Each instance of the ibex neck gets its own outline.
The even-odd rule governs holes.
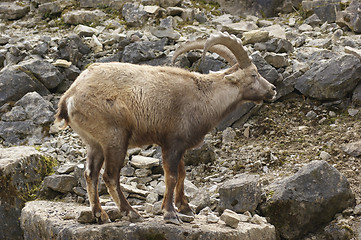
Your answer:
[[[228,114],[234,110],[237,106],[239,102],[239,91],[237,87],[233,85],[226,83],[222,81],[223,82],[216,82],[213,90],[212,95],[209,100],[210,111],[212,116],[212,120],[213,118],[215,122],[215,126],[219,122]]]

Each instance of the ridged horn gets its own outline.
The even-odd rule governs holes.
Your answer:
[[[241,68],[245,68],[251,64],[251,60],[249,58],[248,54],[244,48],[240,39],[233,35],[229,35],[226,31],[225,33],[220,33],[211,35],[211,37],[207,39],[207,40],[204,46],[202,59],[205,55],[207,51],[210,51],[212,47],[219,44],[228,48],[233,54],[237,61],[237,62]]]
[[[172,63],[173,65],[175,61],[178,56],[185,52],[198,49],[204,49],[207,40],[202,38],[197,38],[197,39],[193,41],[189,41],[179,46],[175,51],[172,57]],[[237,64],[237,60],[232,52],[227,47],[220,45],[214,45],[208,48],[208,50],[216,53],[222,57],[232,66],[236,64]]]

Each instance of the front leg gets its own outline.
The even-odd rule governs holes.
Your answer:
[[[184,193],[184,185],[185,175],[186,177],[184,162],[183,157],[182,157],[179,163],[178,170],[178,177],[176,186],[175,191],[175,204],[177,207],[179,212],[186,215],[193,216],[194,216],[194,214],[188,203],[188,201]]]
[[[174,150],[168,149],[163,149],[163,167],[165,176],[165,180],[166,188],[162,205],[164,216],[164,220],[168,223],[172,223],[178,225],[182,223],[177,214],[173,203],[174,191],[177,184],[178,176],[178,169],[179,163],[185,151]]]

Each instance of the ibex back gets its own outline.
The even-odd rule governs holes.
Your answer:
[[[104,171],[103,178],[109,192],[119,209],[126,212],[131,221],[141,221],[142,217],[132,208],[121,191],[119,181],[120,173],[128,147],[157,143],[162,149],[163,164],[166,187],[162,206],[165,222],[177,224],[181,223],[174,206],[173,199],[180,213],[189,215],[193,214],[184,193],[185,168],[183,158],[185,151],[198,145],[203,139],[206,133],[210,130],[228,114],[241,104],[248,101],[259,102],[266,99],[272,99],[276,94],[274,86],[261,77],[255,66],[250,60],[239,39],[233,36],[221,33],[211,37],[206,41],[201,39],[187,43],[174,53],[174,58],[185,51],[200,48],[216,52],[234,65],[223,73],[201,74],[172,67],[158,67],[120,63],[101,63],[93,64],[78,77],[60,100],[57,115],[57,120],[65,119],[65,124],[69,124],[74,131],[78,133],[87,145],[88,154],[85,175],[90,204],[94,215],[98,222],[109,222],[109,218],[100,205],[97,189],[99,173],[104,162]]]

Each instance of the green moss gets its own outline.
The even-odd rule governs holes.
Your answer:
[[[216,16],[219,16],[223,13],[218,9],[220,8],[220,4],[218,2],[214,1],[201,0],[199,1],[191,0],[192,5],[201,9],[203,9],[207,11],[212,13],[212,14]]]
[[[36,167],[27,171],[22,173],[24,177],[23,184],[18,185],[14,182],[13,175],[8,174],[6,175],[0,173],[0,200],[14,206],[18,205],[20,203],[16,200],[19,199],[23,202],[34,200],[38,198],[42,185],[43,180],[45,177],[54,173],[54,167],[58,165],[58,162],[54,158],[46,156],[39,156],[33,163]],[[27,180],[32,176],[34,178],[39,180],[35,181],[31,181]],[[17,172],[13,174],[18,174]]]

